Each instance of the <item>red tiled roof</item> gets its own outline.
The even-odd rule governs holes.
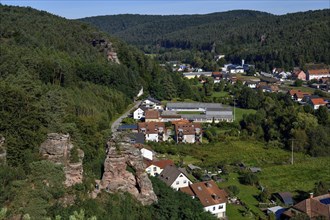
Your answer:
[[[302,98],[307,95],[311,95],[311,93],[307,92],[302,92],[300,91],[295,93],[296,97],[301,98]]]
[[[306,199],[300,202],[293,206],[293,208],[300,211],[305,213],[311,218],[322,216],[327,217],[324,219],[330,219],[330,205],[328,204],[324,204],[319,200],[327,198],[330,199],[330,196],[328,195],[322,195],[322,196],[311,198]]]
[[[323,98],[312,98],[311,101],[313,105],[325,105],[326,103]]]
[[[160,115],[158,110],[147,110],[145,113],[145,119],[159,119]]]
[[[309,75],[318,75],[329,74],[329,69],[312,69],[308,70]]]
[[[212,76],[215,77],[221,77],[222,75],[222,73],[220,72],[212,72]]]
[[[198,128],[200,132],[202,129],[201,124],[197,123],[185,122],[187,123],[176,123],[175,126],[176,133],[180,132],[177,130],[182,129],[184,135],[188,135],[195,134],[196,130],[196,128]]]
[[[165,133],[165,123],[163,122],[140,122],[142,123],[138,123],[138,130],[141,134],[143,129],[144,130],[145,128],[145,133],[148,134],[154,134],[158,133],[160,127],[161,128],[162,128]]]
[[[189,189],[185,189],[188,187],[181,188],[180,190],[187,193],[191,195],[191,192],[198,198],[204,207],[215,205],[228,202],[227,201],[227,193],[223,190],[219,189],[216,183],[212,180],[211,181],[207,181],[203,182],[195,183],[188,186]]]
[[[174,165],[174,162],[171,160],[161,160],[157,161],[146,161],[147,167],[152,166],[150,165],[154,165],[162,169],[163,169],[168,165]]]

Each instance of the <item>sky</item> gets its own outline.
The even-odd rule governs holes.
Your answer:
[[[162,15],[185,14],[204,14],[216,12],[221,12],[230,10],[245,9],[263,11],[279,15],[296,12],[330,8],[330,0],[120,0],[122,1],[114,0],[30,0],[23,0],[19,1],[15,0],[0,0],[1,4],[21,6],[28,6],[37,9],[46,11],[69,19],[73,19],[101,15],[128,14],[147,14]]]

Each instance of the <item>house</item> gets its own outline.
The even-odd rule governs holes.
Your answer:
[[[145,111],[145,122],[159,122],[160,120],[160,112],[157,110],[153,109],[149,109]]]
[[[165,128],[165,123],[163,122],[141,122],[143,123],[138,123],[138,132],[144,134],[145,136],[145,140],[148,141],[159,142],[166,141],[168,138]]]
[[[151,97],[148,97],[148,98],[144,100],[141,102],[141,106],[145,107],[149,109],[162,109],[162,106],[160,101],[155,99]]]
[[[245,84],[247,86],[250,88],[254,89],[257,88],[258,82],[254,81],[246,81]]]
[[[320,68],[322,69],[308,69],[306,73],[307,76],[307,80],[311,80],[315,79],[318,80],[325,77],[330,77],[329,69],[325,68]]]
[[[283,201],[283,204],[289,206],[289,205],[293,205],[293,203],[292,194],[289,192],[280,192],[273,195],[278,198],[278,200],[279,198],[282,203]]]
[[[310,100],[309,98],[308,104],[310,104],[313,108],[315,110],[319,109],[321,105],[322,106],[326,106],[327,103],[325,102],[323,98],[311,98]]]
[[[298,91],[294,94],[294,100],[300,102],[298,101],[302,101],[305,96],[309,96],[312,94],[308,92],[304,92]]]
[[[158,176],[158,178],[164,182],[165,182],[165,184],[176,190],[179,190],[180,188],[189,186],[189,185],[193,183],[191,181],[184,172],[180,170],[174,165],[169,165],[164,168],[164,170]]]
[[[124,125],[120,125],[117,130],[118,131],[122,132],[125,131],[137,132],[138,130],[138,126],[135,124],[122,124]]]
[[[294,79],[299,79],[305,81],[306,81],[306,74],[303,70],[297,69],[296,68],[293,72],[292,77]]]
[[[140,120],[145,117],[145,112],[147,109],[146,107],[140,106],[140,107],[136,109],[133,113],[133,118],[136,120]]]
[[[212,180],[208,181],[206,181],[192,184],[186,187],[180,189],[180,192],[181,191],[193,197],[194,198],[198,198],[203,206],[205,211],[211,212],[214,215],[218,218],[226,218],[226,213],[227,193],[223,190],[218,188],[217,184]]]
[[[174,138],[177,143],[201,143],[202,141],[202,129],[201,124],[188,122],[178,121],[174,122],[173,121],[175,128],[175,138]]]
[[[233,65],[231,65],[227,67],[227,69],[231,75],[232,74],[244,73],[244,69],[243,66]]]
[[[148,149],[144,148],[140,149],[141,154],[144,158],[149,160],[152,161],[153,159],[153,157],[155,153],[152,151]]]
[[[214,80],[214,83],[220,83],[220,82],[222,78],[222,72],[212,72],[212,76]]]
[[[154,177],[159,175],[164,169],[166,166],[170,165],[174,165],[174,162],[171,160],[160,160],[158,161],[146,161],[146,171],[149,175],[154,176]]]
[[[329,69],[323,68],[321,69],[308,69],[306,73],[307,77],[307,80],[311,80],[315,79],[318,80],[325,77],[330,77]]]
[[[282,214],[282,219],[289,219],[296,216],[301,213],[303,213],[307,215],[310,219],[314,220],[319,219],[330,220],[330,191],[326,194],[315,197],[314,198],[313,193],[310,194],[310,198],[304,200],[291,207],[286,211]]]

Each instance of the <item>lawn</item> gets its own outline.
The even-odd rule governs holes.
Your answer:
[[[212,93],[212,97],[226,97],[230,94],[227,92],[221,91],[223,92],[214,92]]]
[[[243,119],[243,115],[246,114],[253,114],[257,111],[253,109],[244,109],[235,107],[235,119],[239,121]]]

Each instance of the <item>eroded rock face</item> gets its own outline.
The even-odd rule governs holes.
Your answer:
[[[144,205],[149,205],[157,201],[157,198],[153,190],[152,184],[147,175],[145,171],[145,165],[143,162],[143,158],[139,150],[133,147],[130,143],[122,142],[116,144],[113,142],[109,142],[107,156],[104,163],[104,173],[102,179],[100,183],[100,189],[104,189],[110,192],[127,192],[131,194]]]
[[[40,149],[40,153],[42,157],[55,163],[63,165],[66,179],[64,184],[68,187],[74,185],[78,183],[82,183],[83,175],[83,168],[82,161],[84,156],[84,152],[77,148],[79,161],[74,163],[70,161],[71,151],[74,147],[70,139],[70,134],[49,133],[46,141],[41,144]]]
[[[4,145],[5,143],[5,138],[2,136],[0,136],[0,164],[2,163],[6,163],[6,157],[7,155],[6,150]]]

